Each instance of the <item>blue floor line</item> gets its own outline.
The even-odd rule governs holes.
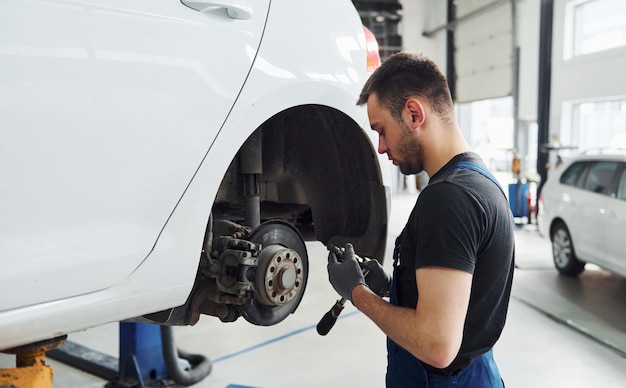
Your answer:
[[[266,341],[260,343],[238,351],[219,357],[215,359],[212,359],[212,363],[215,364],[252,351],[285,339],[290,337],[316,328],[317,324],[298,329],[293,331]],[[360,311],[356,310],[351,312],[344,315],[340,315],[337,319],[340,320],[350,317],[359,313]]]

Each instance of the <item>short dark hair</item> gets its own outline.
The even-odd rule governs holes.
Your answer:
[[[434,110],[441,116],[442,120],[449,122],[454,119],[453,105],[446,77],[441,72],[434,62],[422,54],[403,52],[390,56],[370,77],[366,82],[358,99],[357,105],[365,105],[372,92],[376,94],[382,106],[389,111],[392,117],[397,120],[401,120],[401,113],[407,100],[413,96],[420,96],[426,99]]]

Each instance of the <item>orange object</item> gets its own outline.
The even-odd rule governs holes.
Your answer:
[[[375,35],[367,27],[363,26],[364,33],[366,38],[367,66],[367,72],[374,72],[381,64],[381,60],[379,52],[379,47]]]
[[[12,353],[16,355],[16,368],[4,369],[0,370],[0,386],[12,386],[20,388],[53,388],[53,367],[46,365],[46,351],[53,349],[65,342],[67,336],[62,336],[53,339],[2,351],[5,353]]]

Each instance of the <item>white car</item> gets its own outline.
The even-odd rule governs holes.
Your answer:
[[[360,19],[350,0],[323,0],[307,2],[287,0],[221,1],[199,0],[4,0],[0,6],[0,350],[44,340],[110,322],[125,320],[173,325],[193,325],[203,313],[231,322],[241,316],[255,325],[275,325],[296,310],[305,290],[308,274],[307,240],[339,245],[352,241],[362,255],[383,260],[390,198],[388,162],[377,153],[364,108],[355,105],[362,86],[369,76],[366,39]]]
[[[543,236],[551,239],[554,263],[560,274],[575,276],[583,271],[586,263],[592,263],[621,276],[626,276],[626,151],[604,152],[588,153],[566,159],[549,177],[541,191],[539,203],[538,220],[539,231]]]

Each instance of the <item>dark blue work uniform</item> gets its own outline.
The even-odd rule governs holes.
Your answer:
[[[422,191],[403,231],[396,241],[394,252],[394,270],[390,293],[390,303],[415,309],[418,300],[415,270],[422,267],[435,266],[458,269],[473,274],[472,287],[461,347],[459,353],[451,365],[444,369],[438,369],[420,361],[388,338],[388,365],[386,383],[388,387],[456,387],[487,388],[504,386],[493,356],[493,346],[501,334],[507,313],[514,268],[514,226],[507,199],[496,182],[476,154],[469,152],[458,155],[432,177],[427,187]]]

